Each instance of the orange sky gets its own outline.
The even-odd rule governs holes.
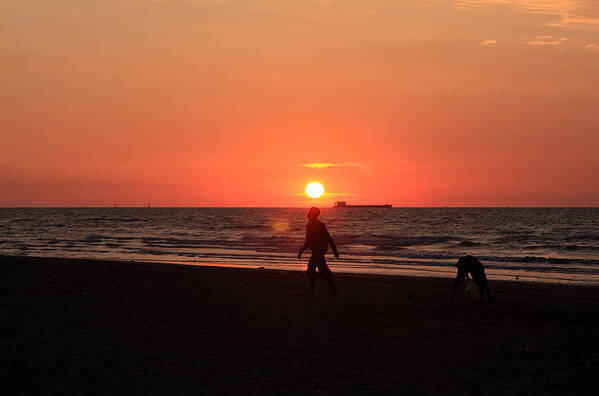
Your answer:
[[[579,0],[410,0],[87,0],[27,1],[10,0],[0,3],[0,206],[59,206],[104,205],[139,206],[151,201],[154,206],[282,206],[331,205],[338,197],[353,203],[391,203],[396,206],[595,206],[599,205],[599,2]],[[315,202],[302,195],[306,182],[321,180],[328,194]],[[306,167],[313,162],[333,164],[324,168]]]

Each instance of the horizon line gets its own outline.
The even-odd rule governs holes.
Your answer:
[[[207,209],[211,208],[224,209],[303,209],[310,206],[219,206],[131,206],[109,206],[104,206],[0,206],[0,209],[156,209],[179,208],[188,208]],[[508,205],[504,206],[494,205],[479,206],[459,205],[435,206],[398,206],[392,205],[392,207],[386,209],[409,208],[428,208],[432,209],[455,208],[465,208],[482,209],[503,208],[507,209],[518,208],[531,208],[529,209],[542,208],[549,209],[553,208],[558,209],[562,208],[597,209],[599,206],[556,206],[552,205],[542,206],[514,206]],[[321,208],[335,208],[332,206],[318,206]],[[352,210],[361,208],[343,208]]]

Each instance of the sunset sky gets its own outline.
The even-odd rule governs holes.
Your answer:
[[[599,0],[212,0],[4,0],[0,6],[0,206],[141,206],[149,202],[156,206],[330,206],[338,198],[353,203],[389,203],[398,206],[599,206]],[[309,181],[320,181],[327,191],[323,197],[310,202],[303,190]]]

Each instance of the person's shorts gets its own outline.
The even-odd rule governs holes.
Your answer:
[[[309,260],[308,264],[307,273],[308,276],[314,275],[316,274],[316,270],[318,267],[318,273],[322,275],[327,275],[331,272],[327,264],[326,265],[326,260],[324,255],[312,255]]]

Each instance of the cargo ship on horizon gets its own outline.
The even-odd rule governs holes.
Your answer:
[[[346,201],[338,201],[334,203],[333,208],[391,208],[392,206],[391,204],[375,205],[348,205]]]

